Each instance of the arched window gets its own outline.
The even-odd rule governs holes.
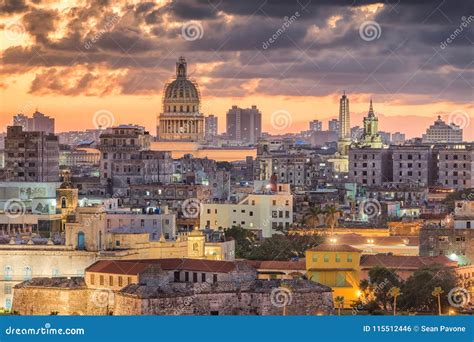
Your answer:
[[[8,265],[4,267],[4,280],[12,280],[13,276],[13,268],[10,266]]]
[[[64,197],[61,197],[61,208],[66,208],[67,206],[67,204],[66,197],[62,196]]]
[[[32,268],[30,266],[26,266],[24,269],[24,280],[28,280],[32,279]]]

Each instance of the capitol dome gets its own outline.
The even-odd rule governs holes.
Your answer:
[[[165,86],[163,102],[163,111],[171,113],[176,112],[188,113],[189,112],[195,112],[199,111],[200,99],[199,91],[197,85],[192,81],[187,78],[187,64],[184,57],[180,57],[176,65],[176,79],[169,83]]]

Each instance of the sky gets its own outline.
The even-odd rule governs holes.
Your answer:
[[[405,132],[408,137],[420,136],[438,115],[461,126],[466,140],[474,140],[474,63],[474,7],[470,1],[444,0],[392,0],[382,1],[302,0],[180,0],[176,1],[40,0],[2,0],[0,7],[0,49],[1,59],[0,102],[0,133],[10,124],[13,115],[20,113],[31,115],[36,109],[55,118],[57,131],[78,130],[97,127],[98,117],[110,124],[140,124],[155,134],[156,118],[160,112],[163,86],[175,76],[175,64],[180,55],[186,57],[190,77],[198,83],[202,98],[202,112],[219,116],[219,132],[225,131],[225,114],[232,105],[243,107],[257,106],[263,114],[263,130],[275,134],[308,130],[308,121],[317,119],[324,122],[338,115],[339,98],[344,91],[350,98],[351,126],[361,125],[372,97],[381,130]]]

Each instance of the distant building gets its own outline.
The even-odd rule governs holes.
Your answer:
[[[403,145],[399,146],[392,146],[391,150],[393,163],[393,182],[398,183],[411,184],[426,187],[436,183],[436,171],[437,167],[436,160],[436,152],[428,145]]]
[[[394,144],[399,145],[404,143],[406,139],[406,137],[404,133],[398,132],[394,132],[396,133],[392,133],[391,139],[391,143]]]
[[[379,186],[386,182],[390,182],[392,179],[392,168],[391,155],[390,151],[386,149],[365,147],[367,148],[351,148],[349,151],[349,177],[351,181],[366,186]]]
[[[6,181],[39,182],[54,182],[59,181],[59,146],[58,137],[53,134],[33,131],[25,132],[21,126],[9,126],[7,129],[7,135],[5,139],[5,157]]]
[[[322,122],[318,120],[312,120],[314,121],[310,121],[309,126],[310,131],[322,131]]]
[[[474,187],[474,146],[471,144],[451,144],[445,146],[439,150],[437,161],[439,170],[438,173],[438,184],[456,189],[468,189]]]
[[[213,115],[208,115],[210,116],[205,117],[205,136],[206,140],[211,141],[215,139],[218,134],[218,119],[217,117]]]
[[[423,134],[422,138],[422,142],[427,143],[455,143],[463,141],[463,131],[460,127],[453,124],[446,124],[439,115],[438,118],[426,131],[426,134]]]
[[[339,138],[337,144],[337,150],[341,156],[347,156],[348,152],[348,148],[352,141],[350,124],[350,120],[349,99],[344,92],[340,100],[339,115]]]
[[[230,140],[236,140],[252,144],[256,144],[261,135],[262,125],[262,115],[255,105],[250,108],[245,109],[233,106],[228,112],[226,118],[226,133]]]
[[[332,119],[328,121],[328,130],[331,131],[339,132],[339,126],[340,128],[339,120],[335,119]]]
[[[378,119],[375,115],[373,108],[372,100],[370,100],[370,105],[368,115],[363,119],[364,127],[363,133],[360,142],[361,145],[373,148],[381,148],[383,145],[382,138],[378,130]]]
[[[13,117],[13,126],[22,126],[24,131],[32,131],[43,132],[47,134],[54,134],[55,128],[54,129],[55,122],[54,118],[49,117],[37,111],[34,112],[32,118],[30,118],[23,114],[18,114]]]
[[[382,142],[385,145],[389,145],[391,142],[391,133],[389,132],[379,131],[379,135],[381,136]]]

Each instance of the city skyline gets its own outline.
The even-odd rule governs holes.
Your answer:
[[[0,124],[4,132],[13,115],[20,113],[31,115],[35,108],[56,119],[57,132],[94,128],[93,115],[99,111],[107,111],[113,114],[115,124],[139,124],[154,133],[164,86],[173,78],[175,61],[182,55],[188,59],[190,77],[199,83],[202,95],[202,111],[204,115],[215,114],[219,119],[219,133],[224,131],[226,113],[234,104],[245,109],[255,105],[262,111],[262,130],[271,134],[294,133],[307,129],[309,121],[317,119],[325,121],[337,117],[339,97],[345,89],[351,101],[352,126],[361,125],[368,108],[369,100],[373,98],[382,131],[403,132],[410,138],[418,136],[441,115],[445,121],[452,121],[463,126],[466,140],[471,141],[474,137],[471,123],[473,119],[471,63],[463,57],[463,51],[469,43],[473,18],[463,4],[421,2],[416,7],[404,2],[390,4],[369,1],[352,4],[323,2],[280,6],[267,2],[239,6],[225,0],[217,4],[190,2],[187,7],[180,3],[146,4],[87,4],[72,10],[74,3],[31,4],[5,5],[4,11],[1,54],[3,63],[2,104]],[[292,122],[285,128],[272,126],[272,114],[281,111],[289,113]],[[409,13],[405,20],[394,21],[390,15]],[[415,29],[419,34],[407,39],[403,33]],[[415,26],[423,21],[424,27]]]

